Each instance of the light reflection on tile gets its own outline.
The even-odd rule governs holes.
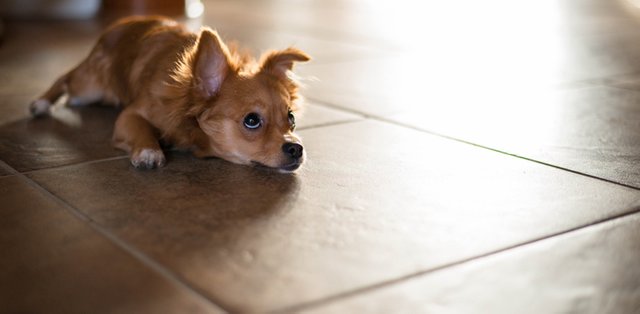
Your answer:
[[[640,150],[633,143],[639,140],[640,128],[636,122],[640,113],[633,104],[638,101],[638,93],[633,91],[585,84],[559,88],[544,78],[515,73],[507,74],[510,69],[497,67],[493,73],[483,78],[484,72],[449,71],[432,61],[418,61],[410,67],[403,67],[403,59],[390,59],[386,62],[365,60],[355,62],[317,66],[311,65],[301,70],[302,75],[316,75],[320,80],[310,83],[308,95],[313,99],[330,103],[339,107],[390,120],[459,139],[626,184],[640,187],[640,174],[637,165]],[[433,64],[433,72],[429,71],[429,63]]]

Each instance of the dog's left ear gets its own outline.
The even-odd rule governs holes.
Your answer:
[[[287,72],[293,69],[293,62],[305,62],[311,59],[306,53],[298,49],[290,47],[284,50],[270,52],[262,56],[261,71],[269,73],[281,79],[287,79]]]
[[[196,89],[201,97],[207,99],[213,97],[219,90],[229,71],[228,49],[215,31],[207,28],[203,28],[199,37],[196,51],[194,69],[193,68]]]

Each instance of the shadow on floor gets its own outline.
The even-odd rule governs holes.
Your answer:
[[[119,111],[113,107],[97,106],[89,106],[80,108],[56,108],[51,116],[39,118],[25,118],[0,125],[0,158],[17,170],[22,172],[71,164],[75,163],[124,155],[122,151],[114,149],[110,143],[114,123]]]

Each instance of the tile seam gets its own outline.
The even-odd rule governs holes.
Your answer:
[[[105,158],[102,158],[91,160],[74,163],[56,166],[42,168],[23,171],[17,173],[26,174],[30,174],[49,170],[62,169],[83,165],[87,165],[95,163],[106,162],[116,160],[124,159],[129,156],[124,155],[119,156]]]
[[[62,207],[73,216],[80,220],[97,233],[104,238],[149,269],[153,271],[170,283],[189,292],[190,294],[203,301],[216,310],[231,313],[228,309],[221,305],[221,302],[212,298],[204,291],[194,286],[177,274],[173,272],[138,249],[134,246],[121,239],[117,236],[113,234],[106,228],[100,225],[89,216],[74,207],[24,174],[17,171],[0,159],[0,165],[41,193]]]
[[[337,105],[313,99],[316,105],[323,106],[334,109],[365,116],[366,118],[380,122],[397,126],[432,135],[444,139],[475,147],[524,160],[571,173],[593,179],[635,190],[640,190],[640,187],[620,182],[575,170],[565,167],[553,164],[539,160],[494,148],[484,145],[471,142],[466,140],[430,130],[421,128],[387,118],[376,115],[362,113],[355,110],[346,109]]]
[[[551,234],[526,241],[455,261],[430,268],[425,270],[412,273],[351,290],[321,298],[293,305],[270,311],[269,313],[279,314],[286,313],[296,313],[303,310],[318,308],[364,294],[398,285],[410,280],[418,279],[425,276],[454,268],[488,258],[495,257],[510,251],[524,249],[530,246],[556,238],[570,235],[591,228],[595,228],[628,217],[640,214],[640,206],[633,205],[629,211],[604,218],[588,223]]]

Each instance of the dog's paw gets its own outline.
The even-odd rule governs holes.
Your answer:
[[[138,151],[134,153],[131,157],[131,164],[135,167],[139,169],[153,169],[157,167],[161,167],[165,165],[166,160],[164,155],[162,151],[158,149],[145,148]]]
[[[48,100],[44,99],[39,99],[31,103],[29,108],[32,115],[35,117],[43,116],[49,114],[51,104]]]

